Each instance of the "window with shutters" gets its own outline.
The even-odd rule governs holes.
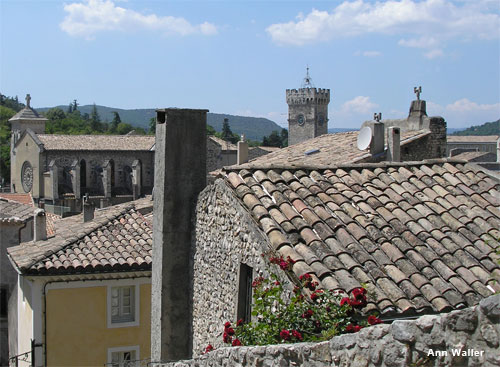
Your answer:
[[[138,288],[135,284],[130,286],[112,286],[108,287],[108,327],[115,327],[138,326],[138,309],[139,305],[138,300]]]

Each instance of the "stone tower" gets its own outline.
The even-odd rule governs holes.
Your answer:
[[[299,89],[286,89],[286,100],[289,107],[289,115],[288,119],[289,127],[289,136],[288,138],[289,146],[327,133],[328,127],[328,106],[330,99],[330,89],[325,89],[315,88],[309,75],[309,68],[307,68],[307,73],[301,88]]]

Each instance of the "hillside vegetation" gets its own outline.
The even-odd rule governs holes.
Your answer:
[[[493,122],[487,122],[481,125],[476,126],[472,126],[466,129],[461,131],[455,132],[451,135],[464,136],[469,136],[473,135],[477,136],[492,135],[500,135],[500,119]]]
[[[231,128],[234,133],[239,135],[244,134],[248,139],[253,140],[262,141],[264,137],[269,135],[274,131],[281,132],[281,127],[271,120],[264,118],[248,117],[224,114],[207,113],[207,124],[212,126],[216,131],[221,132],[224,118],[228,118]],[[151,118],[155,118],[156,114],[155,109],[123,109],[106,107],[106,106],[95,105],[97,111],[100,117],[103,122],[109,122],[113,120],[115,112],[119,114],[121,120],[135,127],[139,127],[147,131],[149,130]],[[78,109],[82,115],[91,115],[94,105],[86,105],[82,106],[78,105]],[[37,108],[37,112],[46,112],[52,108]],[[60,106],[55,107],[64,111],[68,110],[68,106]]]

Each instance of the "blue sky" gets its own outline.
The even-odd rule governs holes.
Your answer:
[[[422,98],[427,101],[428,114],[444,116],[450,127],[463,127],[500,118],[500,4],[498,0],[426,0],[376,1],[362,0],[330,1],[138,1],[133,0],[45,1],[0,0],[0,84],[2,94],[22,98],[30,92],[34,108],[66,104],[76,98],[80,104],[97,104],[120,108],[156,108],[173,107],[206,108],[212,112],[266,117],[286,126],[287,110],[285,89],[300,87],[308,64],[315,87],[330,88],[329,127],[357,128],[375,112],[382,112],[383,118],[406,117],[415,86],[422,86]]]

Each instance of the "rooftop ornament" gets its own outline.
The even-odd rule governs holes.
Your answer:
[[[27,94],[25,99],[26,101],[26,108],[31,108],[30,105],[30,101],[31,99],[30,94]]]
[[[309,68],[307,65],[306,72],[306,76],[303,80],[302,86],[300,87],[305,88],[314,88],[314,86],[312,80],[312,79],[309,74]]]
[[[418,87],[414,87],[414,93],[416,94],[417,98],[417,100],[420,100],[420,95],[422,91],[422,87],[420,86]]]

